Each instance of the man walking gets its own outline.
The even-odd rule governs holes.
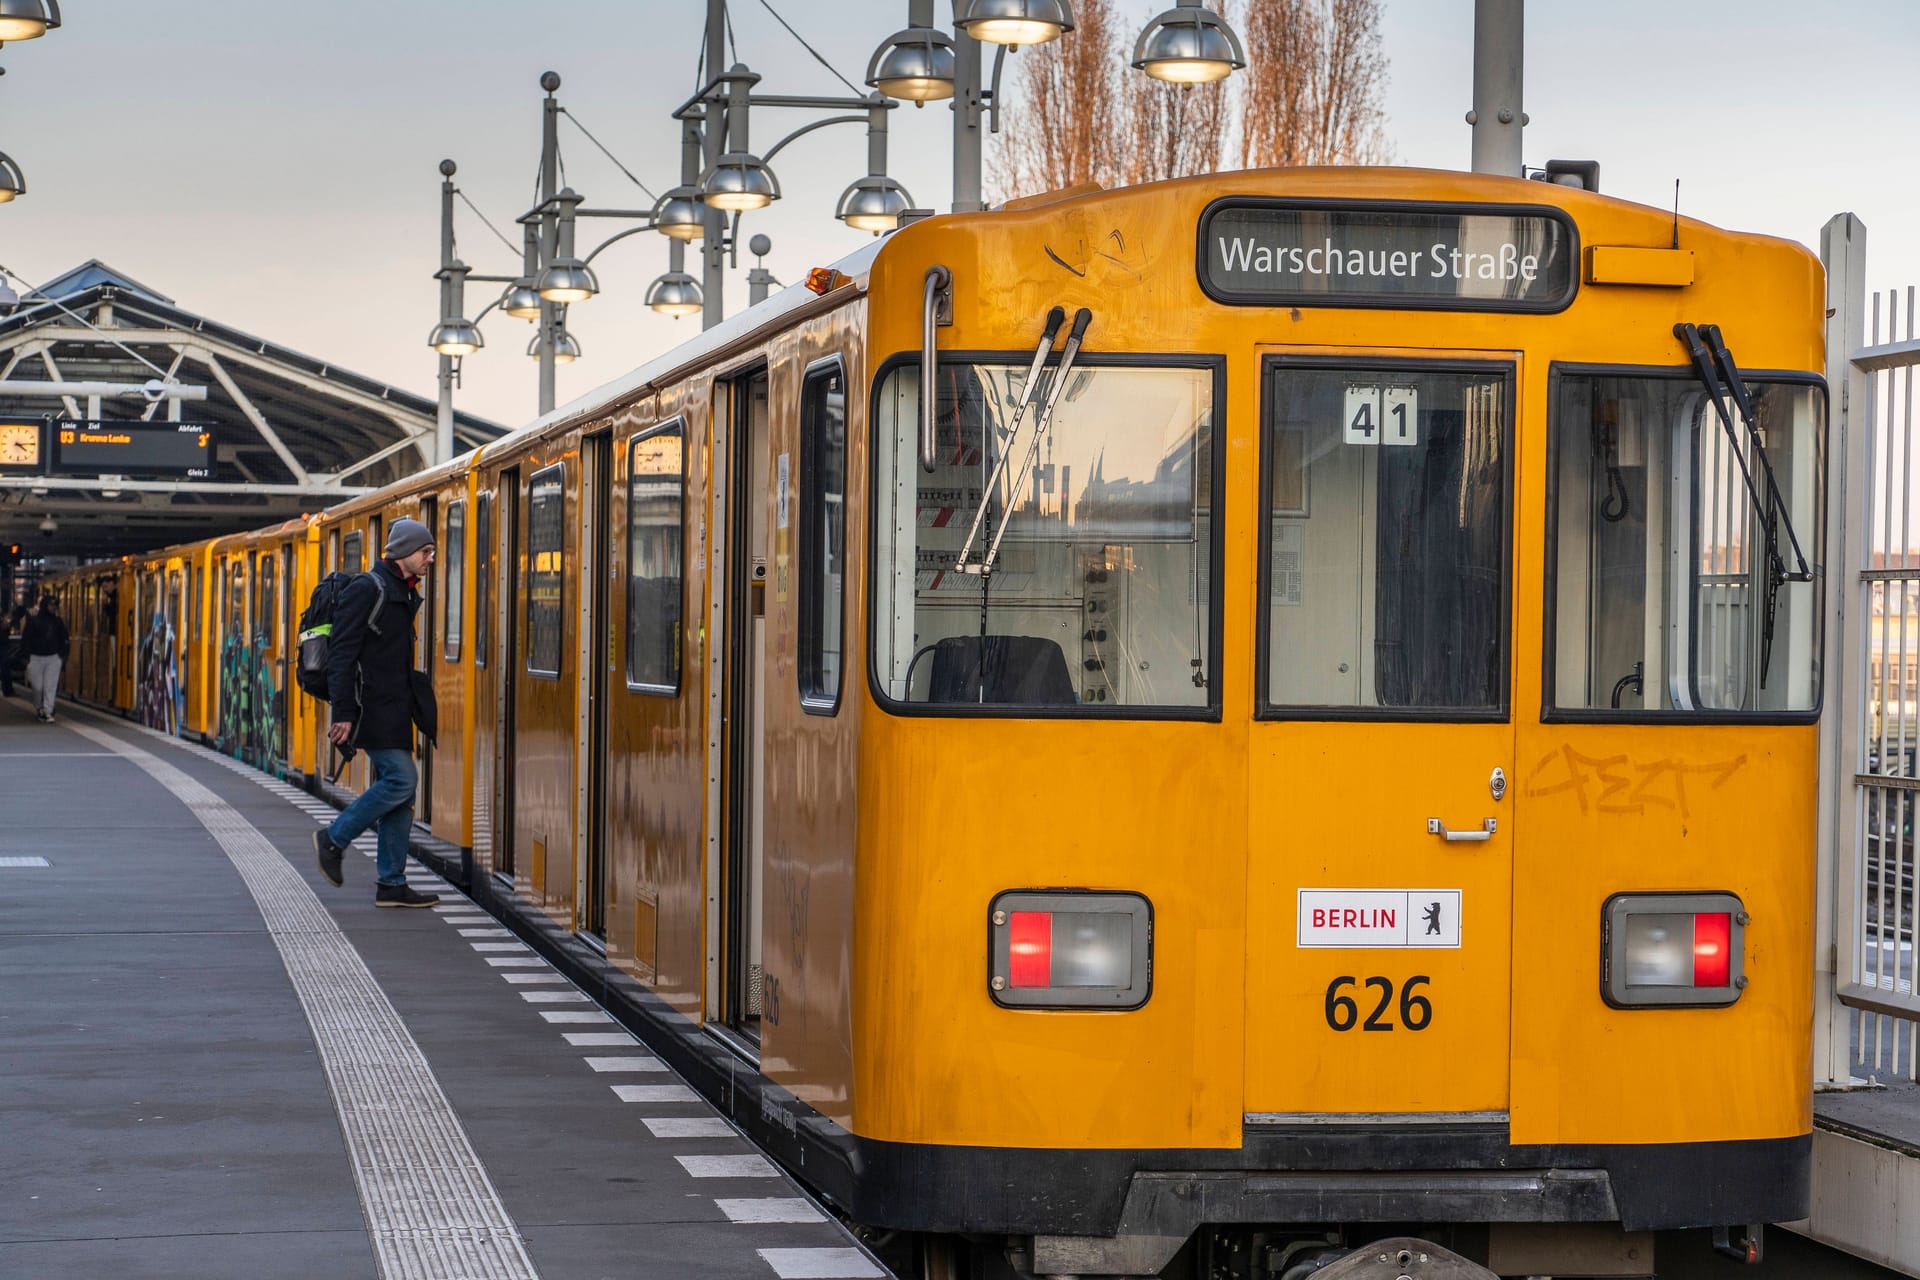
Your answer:
[[[429,907],[440,899],[408,886],[404,875],[418,779],[415,763],[414,620],[422,602],[416,586],[435,561],[432,531],[416,519],[402,518],[392,523],[381,560],[344,588],[335,607],[328,657],[328,678],[331,719],[327,738],[337,747],[364,750],[374,777],[366,791],[313,838],[321,872],[336,886],[343,884],[342,856],[347,845],[370,827],[377,830],[377,884],[375,902],[377,907]],[[431,735],[435,729],[430,709],[420,708],[421,727]]]
[[[44,723],[52,723],[62,664],[69,650],[69,635],[65,622],[56,614],[54,597],[43,594],[36,609],[30,612],[23,629],[23,639],[29,655],[28,673],[37,719]]]

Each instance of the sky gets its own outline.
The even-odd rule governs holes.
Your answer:
[[[425,342],[438,314],[439,161],[456,160],[461,189],[514,244],[511,253],[464,204],[456,216],[461,256],[478,272],[518,273],[516,216],[532,204],[545,70],[562,75],[561,103],[655,192],[678,180],[679,131],[669,114],[694,88],[705,6],[698,0],[332,0],[322,24],[291,0],[66,0],[63,27],[42,39],[0,47],[0,145],[26,172],[28,195],[0,208],[0,265],[35,284],[96,257],[199,314],[430,397],[437,359]],[[1904,290],[1920,280],[1919,96],[1907,89],[1920,45],[1920,5],[1908,0],[1700,0],[1693,2],[1535,0],[1527,6],[1524,160],[1597,159],[1604,193],[1669,208],[1679,179],[1681,212],[1719,225],[1796,239],[1817,250],[1822,224],[1844,210],[1866,223],[1869,288]],[[1473,0],[1384,0],[1385,130],[1396,163],[1464,170],[1469,162]],[[641,233],[609,248],[595,263],[603,294],[570,310],[584,359],[558,371],[561,404],[697,334],[698,318],[672,322],[645,309],[646,285],[668,267],[665,238]],[[774,241],[764,265],[788,284],[868,240],[831,218],[836,196],[865,170],[865,129],[838,125],[799,138],[775,160],[785,198],[741,225]],[[533,326],[495,312],[485,320],[486,350],[466,360],[457,405],[511,427],[536,416],[536,365],[524,355]],[[859,86],[876,44],[906,24],[906,0],[769,0],[846,79]],[[762,74],[760,93],[845,95],[848,91],[774,20],[765,0],[731,0],[736,56]],[[950,112],[940,103],[891,113],[891,170],[922,206],[946,209],[951,199]],[[595,207],[644,208],[652,201],[563,120],[567,180]],[[753,116],[757,151],[812,116],[767,110]],[[745,304],[745,246],[726,290],[729,312]],[[1038,128],[1009,92],[1002,127]],[[1162,4],[1120,0],[1141,26]],[[490,301],[489,286],[471,285],[469,315]]]

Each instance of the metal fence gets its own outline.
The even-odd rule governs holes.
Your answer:
[[[1914,992],[1916,842],[1920,786],[1915,754],[1920,746],[1920,504],[1916,504],[1915,369],[1920,366],[1920,291],[1911,289],[1843,300],[1829,341],[1842,343],[1830,364],[1830,497],[1843,537],[1828,542],[1838,567],[1828,621],[1827,659],[1838,667],[1829,683],[1822,763],[1832,771],[1826,834],[1833,854],[1831,884],[1833,998],[1845,1013],[1828,1021],[1830,1060],[1824,1074],[1816,1056],[1816,1076],[1920,1076],[1920,1003]],[[1860,326],[1846,324],[1848,305],[1866,313]],[[1855,286],[1863,273],[1857,260],[1849,273]]]

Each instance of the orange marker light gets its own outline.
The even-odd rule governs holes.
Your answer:
[[[823,295],[849,282],[850,278],[830,267],[818,267],[809,271],[805,284],[808,289],[818,295]]]

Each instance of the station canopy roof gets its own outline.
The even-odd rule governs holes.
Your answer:
[[[217,462],[211,480],[138,480],[67,474],[41,477],[0,471],[0,544],[19,543],[25,556],[99,557],[135,552],[280,522],[402,478],[433,462],[436,402],[189,312],[159,292],[94,259],[31,292],[0,320],[0,423],[65,419],[162,424],[177,411],[180,421],[210,424]],[[205,401],[149,401],[144,395],[53,396],[34,382],[144,384],[163,375],[185,386],[206,388]],[[469,414],[455,413],[455,451],[461,453],[505,433],[505,427]]]

